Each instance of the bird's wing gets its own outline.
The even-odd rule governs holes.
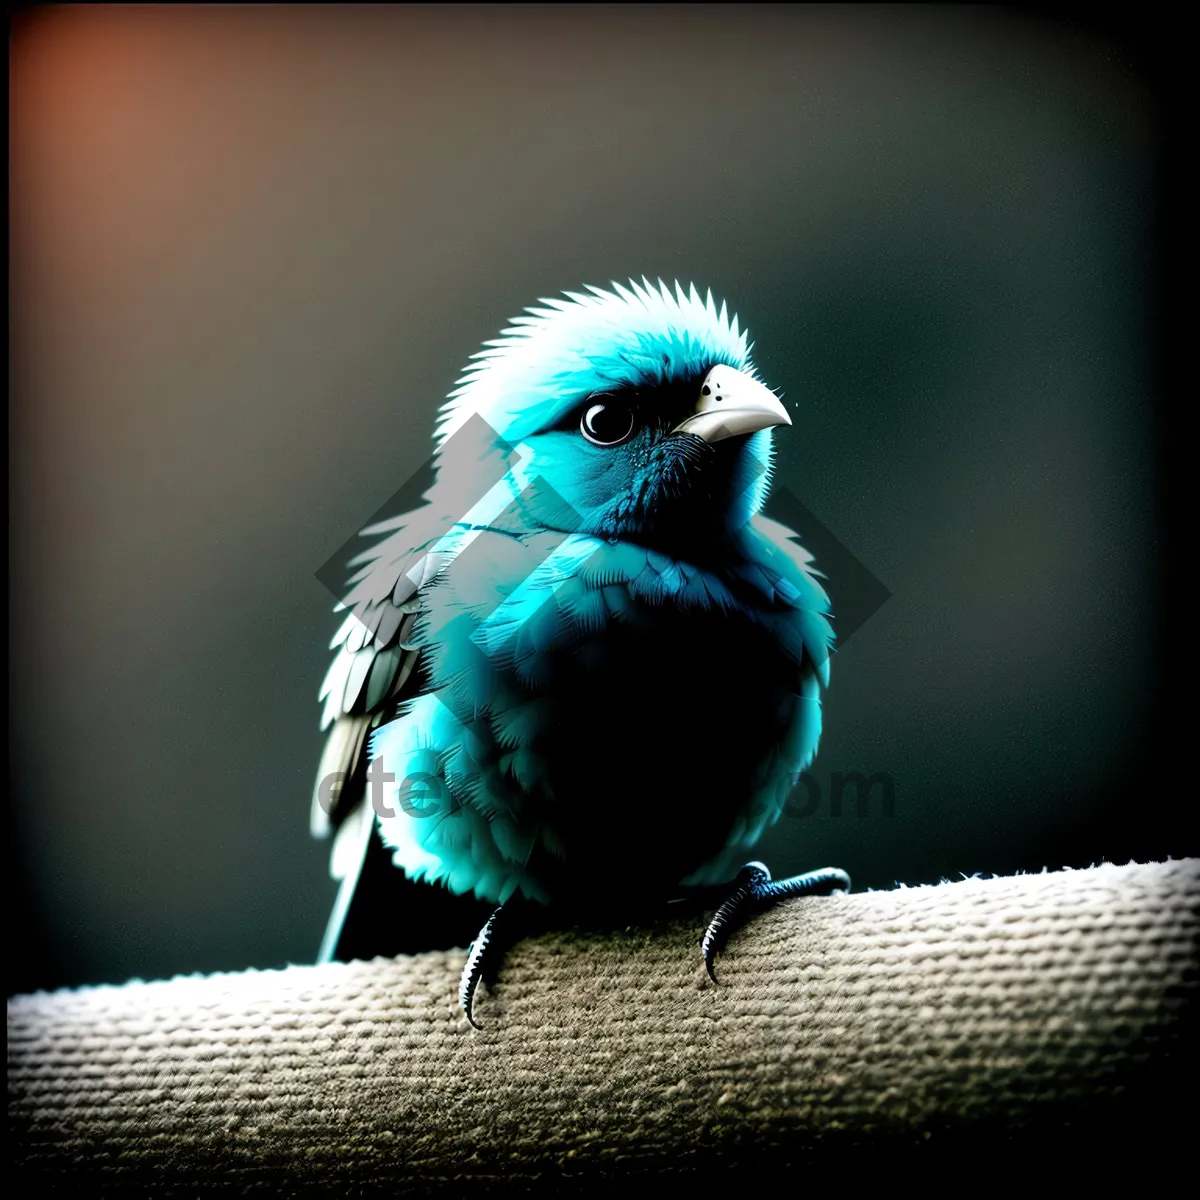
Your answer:
[[[342,884],[321,950],[320,961],[331,960],[374,828],[375,814],[366,794],[371,732],[396,717],[405,702],[420,694],[424,685],[420,648],[412,641],[423,592],[444,566],[436,550],[437,532],[422,537],[422,524],[429,524],[426,512],[420,511],[365,532],[390,531],[390,535],[353,561],[360,565],[338,610],[348,613],[330,646],[336,653],[318,696],[324,704],[322,728],[330,729],[317,772],[311,803],[310,826],[314,837],[334,836],[329,871]]]

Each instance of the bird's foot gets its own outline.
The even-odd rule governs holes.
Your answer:
[[[521,907],[514,897],[494,910],[469,948],[468,957],[460,979],[459,1003],[471,1026],[477,1029],[482,1028],[473,1017],[473,1002],[479,983],[492,975],[512,941],[518,911]]]
[[[778,881],[772,881],[768,868],[760,862],[751,862],[742,867],[736,879],[733,891],[715,913],[702,940],[702,953],[709,976],[715,984],[714,962],[716,955],[724,946],[730,935],[743,925],[750,916],[781,900],[804,895],[828,895],[832,893],[849,891],[851,884],[849,875],[842,869],[827,867]]]

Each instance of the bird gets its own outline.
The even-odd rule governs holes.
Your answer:
[[[327,736],[312,799],[312,832],[334,837],[330,871],[341,884],[319,958],[331,959],[366,862],[382,848],[404,875],[486,903],[491,913],[469,949],[457,1000],[472,1027],[476,989],[503,946],[507,913],[662,904],[694,891],[724,896],[700,941],[708,975],[731,932],[754,913],[784,897],[849,891],[849,875],[831,866],[778,882],[751,854],[817,750],[834,638],[829,600],[811,556],[790,529],[763,513],[773,474],[773,434],[793,422],[780,397],[758,376],[748,333],[712,293],[644,278],[542,298],[474,353],[440,409],[434,434],[433,481],[416,508],[363,529],[372,544],[352,559],[330,666],[319,694]]]

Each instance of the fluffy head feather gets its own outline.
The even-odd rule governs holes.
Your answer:
[[[626,286],[613,282],[611,292],[590,286],[585,293],[566,292],[566,299],[544,298],[479,351],[441,409],[436,437],[439,448],[475,413],[483,417],[499,435],[514,443],[541,429],[551,427],[591,392],[625,386],[654,386],[699,374],[719,362],[752,373],[746,331],[739,331],[737,315],[730,319],[724,302],[717,308],[710,290],[703,300],[693,283],[687,293],[676,281],[674,293],[660,280],[657,288],[645,279]]]

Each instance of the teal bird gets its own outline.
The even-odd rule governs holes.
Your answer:
[[[829,868],[779,883],[749,857],[817,750],[832,639],[827,598],[793,532],[762,514],[772,472],[772,432],[792,419],[751,363],[747,334],[710,295],[641,281],[540,301],[478,352],[439,413],[435,481],[419,509],[365,531],[377,540],[355,561],[332,664],[321,692],[329,735],[312,805],[315,832],[336,831],[332,869],[342,886],[322,954],[330,957],[376,829],[403,873],[498,906],[471,948],[459,997],[470,1022],[475,988],[498,945],[505,913],[526,906],[648,905],[736,880],[702,940],[708,973],[726,936],[752,909],[784,896],[849,888],[845,873]]]

